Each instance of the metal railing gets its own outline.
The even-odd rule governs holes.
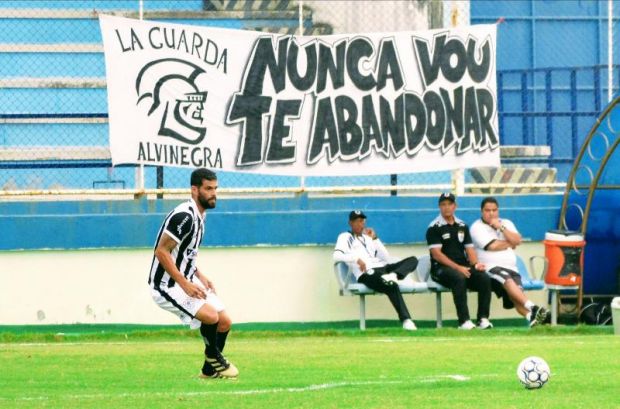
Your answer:
[[[601,110],[607,91],[601,80],[605,66],[558,68],[544,68],[521,70],[506,70],[498,72],[498,96],[499,128],[503,144],[520,145],[548,145],[552,154],[546,158],[522,158],[505,161],[512,163],[545,163],[551,167],[572,163],[587,132],[580,133],[580,126],[590,126]],[[111,168],[111,161],[103,146],[89,146],[77,147],[57,146],[53,149],[60,152],[44,152],[45,147],[24,146],[11,149],[0,149],[0,168],[11,169],[94,168]],[[309,192],[324,193],[330,190],[336,192],[388,192],[393,195],[403,192],[424,192],[456,188],[448,176],[436,178],[429,184],[408,183],[405,178],[389,174],[379,185],[357,182],[352,188],[335,181],[329,186],[317,186],[297,178],[299,186],[290,186],[290,180],[283,186],[257,186],[232,188],[231,192],[241,193],[246,192],[295,193]],[[2,196],[22,196],[26,193],[46,195],[54,194],[69,195],[90,193],[98,195],[155,194],[160,198],[165,193],[173,193],[180,185],[166,188],[164,184],[165,169],[157,166],[155,180],[150,189],[132,189],[130,182],[125,189],[20,189],[15,192],[0,190]],[[56,113],[52,114],[0,114],[0,124],[31,123],[62,121],[72,123],[107,123],[107,113]],[[474,183],[466,181],[466,190],[499,187],[499,183]],[[564,183],[527,184],[532,187],[555,189],[563,189]],[[515,118],[520,125],[518,129],[507,125]],[[567,119],[568,123],[555,124],[558,119]],[[518,185],[513,183],[500,185],[509,188]],[[615,78],[620,78],[620,65],[614,65],[619,74]],[[581,118],[591,119],[579,124]],[[560,180],[566,180],[561,174]],[[556,137],[561,133],[563,138]],[[33,154],[38,150],[40,154]]]
[[[549,166],[572,163],[587,135],[587,130],[603,110],[608,93],[607,84],[601,80],[604,71],[608,71],[606,65],[583,67],[564,67],[498,71],[498,96],[499,130],[503,143],[519,145],[546,145],[551,147],[551,155],[547,161]],[[619,89],[620,65],[614,65],[616,84],[613,85],[612,94],[617,93]],[[515,129],[507,126],[514,117],[521,129]],[[507,101],[512,93],[516,95],[511,101]],[[579,125],[580,118],[589,119]],[[567,119],[568,123],[560,120]]]

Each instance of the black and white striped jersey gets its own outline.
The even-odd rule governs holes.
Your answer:
[[[167,215],[158,233],[154,248],[157,248],[163,234],[166,234],[176,241],[177,245],[171,253],[177,267],[182,274],[190,280],[193,276],[196,270],[195,261],[199,246],[202,241],[204,230],[204,220],[192,198],[188,201],[180,204]],[[153,258],[148,282],[152,288],[157,289],[161,287],[173,287],[175,282],[165,270],[154,254]]]

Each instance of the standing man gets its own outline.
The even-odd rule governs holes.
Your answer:
[[[481,218],[473,223],[471,229],[472,239],[475,245],[479,261],[485,264],[488,274],[491,278],[492,289],[498,297],[502,297],[504,309],[514,308],[528,320],[530,327],[545,323],[549,312],[544,308],[536,305],[526,297],[523,291],[521,277],[518,272],[516,257],[514,250],[521,242],[521,236],[512,222],[507,219],[500,219],[498,201],[493,197],[487,197],[481,201]]]
[[[341,233],[338,237],[333,256],[334,262],[345,262],[351,271],[359,282],[378,292],[386,294],[396,311],[404,330],[417,330],[408,310],[397,283],[383,276],[390,273],[395,273],[398,279],[402,279],[417,267],[417,259],[412,256],[395,263],[390,263],[390,255],[372,228],[365,229],[366,216],[361,210],[355,210],[349,213],[349,221],[350,231]]]
[[[439,198],[439,205],[440,215],[431,222],[426,233],[426,239],[430,250],[431,260],[431,278],[440,284],[451,289],[458,316],[459,329],[470,330],[476,327],[470,318],[467,302],[467,289],[478,291],[478,329],[489,329],[493,327],[489,319],[491,295],[491,287],[490,280],[484,271],[485,266],[478,261],[471,238],[468,226],[461,220],[455,217],[454,213],[456,208],[455,197],[452,193],[442,193]]]
[[[216,205],[217,175],[208,169],[200,168],[193,171],[191,175],[191,199],[179,205],[167,215],[158,233],[148,282],[150,286],[153,299],[163,309],[176,315],[193,329],[199,328],[205,344],[205,359],[200,376],[204,378],[235,378],[238,374],[237,368],[225,359],[222,353],[231,324],[231,319],[225,311],[224,306],[216,294],[212,283],[197,267],[195,262],[204,232],[204,219],[206,209],[214,209]]]

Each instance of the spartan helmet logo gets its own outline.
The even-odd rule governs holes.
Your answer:
[[[201,68],[193,64],[179,59],[169,58],[150,62],[143,67],[136,78],[136,91],[138,96],[137,105],[143,100],[150,100],[151,104],[148,112],[149,116],[163,105],[163,114],[158,135],[171,137],[189,144],[199,144],[206,135],[206,128],[204,124],[203,111],[208,92],[199,90],[195,82],[196,78],[205,71]]]

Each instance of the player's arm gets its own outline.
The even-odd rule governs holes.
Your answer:
[[[375,248],[376,252],[375,256],[380,260],[385,261],[383,262],[389,263],[394,261],[390,255],[387,249],[380,239],[377,236],[375,231],[369,228],[367,234],[372,238]]]
[[[474,246],[466,246],[465,249],[467,256],[468,259],[472,267],[477,270],[485,270],[486,266],[482,263],[478,262],[478,258]]]
[[[489,251],[499,251],[508,249],[513,247],[508,241],[495,239],[487,244],[484,248],[484,250]]]
[[[492,249],[490,250],[502,250],[506,248],[516,248],[516,246],[520,245],[522,241],[522,238],[513,223],[509,220],[494,219],[490,224],[493,228],[502,233],[508,246],[504,248]]]
[[[480,271],[485,270],[486,266],[483,264],[478,262],[478,256],[475,250],[475,247],[469,227],[466,227],[465,232],[463,243],[465,248],[466,255],[471,267],[475,269]]]
[[[460,272],[467,277],[471,276],[470,275],[469,269],[454,262],[448,257],[443,253],[440,247],[431,247],[430,250],[432,258],[439,263],[445,266],[453,269]]]
[[[478,221],[471,226],[470,233],[472,240],[476,247],[485,251],[501,251],[512,247],[507,241],[498,239],[496,233],[485,225]]]
[[[516,246],[520,245],[522,241],[522,237],[515,228],[513,231],[513,227],[510,223],[510,225],[507,223],[503,225],[503,234],[506,240],[511,246],[512,248],[516,248]]]
[[[158,244],[155,250],[155,255],[162,266],[171,277],[184,291],[187,294],[191,297],[198,298],[206,298],[206,295],[203,289],[187,280],[185,276],[180,272],[176,266],[171,253],[178,243],[171,237],[167,233],[162,234]]]
[[[504,236],[506,240],[501,240],[497,239],[493,240],[486,245],[484,249],[488,251],[499,251],[511,248],[513,249],[520,245],[522,241],[521,235],[519,233],[505,228],[503,231]]]
[[[215,293],[215,288],[212,281],[205,275],[202,273],[200,271],[197,267],[195,271],[195,276],[200,280],[205,287],[205,288],[210,289]]]

